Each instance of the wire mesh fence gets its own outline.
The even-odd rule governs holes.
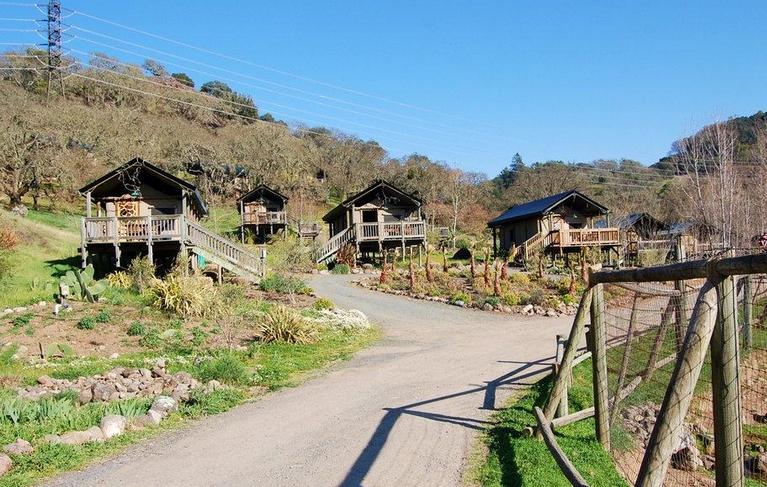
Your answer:
[[[592,314],[578,313],[570,339],[579,337],[578,330],[588,328],[588,348],[592,353],[593,410],[589,415],[562,408],[560,399],[567,396],[568,371],[554,383],[545,419],[557,426],[594,415],[596,436],[613,457],[616,467],[629,485],[707,486],[712,485],[741,485],[748,478],[748,485],[767,485],[767,299],[767,274],[747,274],[752,267],[764,271],[767,258],[763,253],[755,266],[752,256],[732,260],[726,272],[716,273],[708,260],[681,264],[687,274],[686,280],[652,280],[645,274],[624,273],[592,288],[584,299]],[[660,275],[674,274],[678,269],[667,265]],[[564,367],[568,367],[566,350]]]

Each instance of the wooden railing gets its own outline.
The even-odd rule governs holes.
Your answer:
[[[358,224],[356,238],[360,241],[371,241],[397,239],[409,239],[424,238],[426,229],[425,222],[421,221],[411,222],[402,221],[398,222],[389,222],[367,223]]]
[[[287,223],[286,213],[283,211],[268,211],[264,212],[243,213],[242,217],[244,224],[283,224]]]
[[[258,276],[262,276],[264,272],[264,263],[262,258],[237,244],[227,239],[209,231],[194,223],[186,221],[186,234],[188,239],[191,244],[213,253],[217,257],[225,259],[232,264]]]
[[[620,240],[618,228],[606,228],[602,229],[578,229],[556,230],[560,234],[558,245],[563,247],[596,246],[618,244]]]
[[[82,227],[84,243],[140,241],[159,240],[180,240],[182,236],[182,215],[154,215],[139,217],[100,217],[84,218]]]
[[[355,236],[355,228],[353,226],[345,229],[331,238],[320,251],[317,258],[318,263],[325,261],[334,255],[345,244],[353,240]]]
[[[297,233],[301,236],[314,236],[319,235],[321,229],[319,223],[315,222],[300,222],[296,224]]]

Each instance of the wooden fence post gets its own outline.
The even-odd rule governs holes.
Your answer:
[[[658,416],[645,453],[635,486],[642,487],[660,487],[663,483],[679,433],[693,397],[694,389],[704,362],[716,319],[717,302],[716,283],[709,278],[700,290],[683,346],[679,355]]]
[[[647,366],[642,375],[643,380],[649,380],[652,376],[656,368],[659,353],[666,336],[674,314],[675,300],[677,298],[671,297],[661,316],[661,322],[656,336],[654,340]]]
[[[680,351],[683,343],[686,329],[688,325],[688,316],[686,307],[687,301],[686,285],[684,281],[677,280],[675,283],[675,289],[680,293],[677,299],[675,328],[676,346],[677,351]]]
[[[551,421],[554,417],[554,414],[562,398],[563,392],[566,387],[568,377],[580,342],[584,336],[585,328],[592,302],[593,288],[589,288],[585,292],[580,302],[573,324],[558,372],[547,403],[544,411],[547,421]]]
[[[594,389],[594,399],[596,430],[597,438],[604,448],[609,451],[610,445],[608,383],[606,352],[606,332],[604,318],[604,297],[602,284],[597,284],[594,288],[591,309],[591,318],[590,349],[592,353],[592,369]]]
[[[717,286],[719,311],[711,340],[711,358],[714,432],[715,466],[717,486],[731,487],[744,485],[743,445],[740,401],[739,372],[738,331],[736,320],[737,301],[733,286],[734,277],[726,277]]]
[[[748,350],[752,347],[752,332],[751,334],[753,315],[753,297],[752,276],[749,274],[743,277],[744,282],[743,291],[743,347]]]
[[[566,371],[562,373],[564,378],[563,385],[564,385],[561,398],[556,411],[556,417],[566,416],[569,412],[569,401],[568,390],[570,383],[570,374]],[[562,367],[563,356],[565,347],[567,342],[563,335],[556,335],[556,366],[557,373]]]

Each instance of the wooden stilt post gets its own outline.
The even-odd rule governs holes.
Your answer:
[[[744,282],[743,285],[743,347],[748,350],[752,347],[752,331],[753,309],[753,295],[752,276],[749,274],[742,278]]]
[[[736,320],[737,302],[733,284],[734,277],[726,277],[717,286],[719,311],[711,340],[711,357],[714,433],[714,445],[716,461],[715,468],[717,486],[735,487],[744,485],[743,445],[739,380],[738,330]]]
[[[147,236],[147,256],[150,263],[154,266],[153,252],[152,227],[152,223],[151,216],[146,216]]]
[[[84,269],[87,265],[87,245],[86,243],[87,239],[86,220],[83,216],[81,219],[81,244],[80,248],[81,256],[81,267]]]
[[[685,281],[676,280],[675,283],[675,288],[680,294],[677,299],[676,314],[675,329],[676,345],[677,351],[680,351],[683,343],[687,325],[688,325],[688,317],[686,305],[687,305],[687,297]]]
[[[709,279],[700,290],[680,355],[677,360],[661,409],[649,441],[635,485],[639,487],[659,487],[663,484],[673,451],[678,442],[678,437],[691,402],[695,386],[705,359],[706,353],[716,321],[717,300],[716,283]]]
[[[592,367],[594,390],[595,418],[597,439],[606,450],[610,451],[609,409],[606,352],[606,333],[604,319],[604,297],[602,284],[598,284],[594,287],[591,308],[591,316],[590,349],[592,353]]]
[[[592,302],[593,289],[588,289],[584,294],[580,302],[578,310],[565,348],[560,366],[552,388],[549,400],[544,411],[547,420],[551,421],[558,406],[561,401],[567,386],[567,380],[581,340],[583,339],[586,325],[588,320]]]

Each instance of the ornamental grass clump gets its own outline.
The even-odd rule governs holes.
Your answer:
[[[153,305],[159,309],[183,316],[207,316],[214,312],[218,299],[218,294],[210,278],[198,275],[184,275],[172,273],[162,280],[154,279],[148,290]]]
[[[315,342],[318,338],[319,332],[318,326],[314,323],[309,321],[294,310],[282,305],[275,305],[264,313],[260,318],[257,332],[259,340],[263,342],[281,342],[297,344],[306,344]]]

